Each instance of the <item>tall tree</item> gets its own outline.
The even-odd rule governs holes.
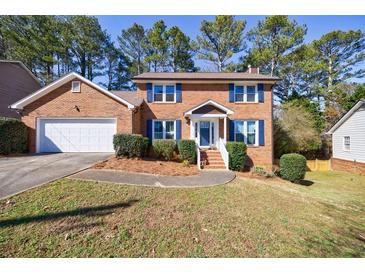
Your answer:
[[[246,25],[246,21],[240,20],[235,20],[234,16],[225,16],[221,15],[214,18],[216,19],[212,22],[202,20],[200,29],[201,33],[197,38],[195,46],[199,58],[205,60],[212,62],[218,71],[225,71],[231,64],[229,61],[233,55],[244,50],[243,36],[243,32]]]
[[[193,56],[193,52],[190,40],[190,38],[185,34],[176,26],[174,26],[167,31],[168,43],[169,65],[174,72],[183,71],[195,71],[196,69],[194,65]]]
[[[360,78],[365,76],[365,69],[358,66],[360,64],[365,61],[365,36],[360,30],[356,31],[351,30],[346,32],[337,30],[326,34],[317,40],[314,40],[311,44],[315,52],[314,60],[317,62],[318,66],[317,73],[316,71],[318,86],[318,97],[324,99],[328,106],[331,102],[331,95],[335,90],[335,86],[348,80],[354,78]]]
[[[118,38],[120,48],[124,55],[128,57],[134,67],[131,70],[136,72],[132,74],[141,74],[145,70],[144,61],[146,54],[146,49],[147,41],[146,32],[143,26],[135,23],[129,29],[123,30],[121,34]]]
[[[104,49],[105,61],[105,66],[107,79],[107,83],[101,83],[109,90],[119,90],[129,88],[128,82],[130,81],[130,77],[128,71],[128,63],[126,58],[119,49],[115,47],[113,42],[111,40],[109,35]]]
[[[161,71],[166,71],[168,68],[168,43],[167,28],[163,20],[158,20],[160,21],[155,22],[152,28],[148,31],[147,36],[147,41],[148,41],[147,45],[148,49],[147,52],[146,61],[149,65],[149,70],[153,70],[154,72]]]
[[[248,36],[249,41],[252,43],[252,47],[247,57],[247,62],[252,62],[252,65],[259,66],[263,71],[272,74],[270,75],[279,74],[279,69],[283,59],[286,55],[294,50],[298,46],[302,44],[307,30],[306,26],[299,26],[296,21],[290,21],[288,16],[280,16],[276,15],[274,16],[269,16],[264,19],[259,21],[256,27],[249,31]]]
[[[75,62],[79,68],[81,75],[91,80],[95,77],[100,75],[103,68],[101,65],[103,57],[102,50],[105,45],[106,39],[106,33],[102,30],[97,18],[93,17],[85,16],[71,16],[68,22],[72,31],[71,33],[72,43],[71,50],[75,58]]]

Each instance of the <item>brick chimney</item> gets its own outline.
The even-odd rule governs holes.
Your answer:
[[[259,74],[259,68],[258,67],[256,68],[252,68],[251,65],[248,65],[248,69],[247,69],[246,73],[255,74]]]

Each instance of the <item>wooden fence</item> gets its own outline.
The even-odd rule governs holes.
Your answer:
[[[328,171],[332,170],[331,165],[331,160],[321,160],[315,159],[317,160],[307,160],[307,167],[308,171]],[[279,166],[279,160],[277,159],[274,160],[274,165]]]
[[[307,160],[307,167],[309,171],[327,171],[331,170],[331,160],[321,160],[315,159],[317,160]]]

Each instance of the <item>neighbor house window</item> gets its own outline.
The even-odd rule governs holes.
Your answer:
[[[80,81],[72,81],[72,92],[80,92]]]
[[[176,99],[175,94],[175,85],[154,85],[153,92],[154,90],[154,102],[175,102]]]
[[[253,85],[249,86],[241,86],[237,85],[239,86],[235,86],[235,94],[234,98],[235,102],[256,102],[258,101],[257,90],[256,86]]]
[[[344,145],[344,150],[349,151],[350,151],[350,136],[344,136],[344,141],[343,139]]]
[[[154,120],[153,123],[154,124],[153,127],[154,132],[153,133],[153,138],[156,139],[175,139],[175,121],[164,121]]]
[[[235,130],[234,134],[235,138],[235,141],[240,142],[244,142],[248,145],[254,146],[259,144],[257,142],[258,140],[258,121],[253,120],[249,121],[240,120],[236,120],[235,123]]]

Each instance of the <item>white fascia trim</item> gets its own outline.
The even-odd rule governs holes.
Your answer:
[[[185,117],[187,115],[192,115],[192,112],[206,105],[212,105],[216,107],[225,111],[226,113],[223,117],[230,114],[233,114],[233,111],[218,103],[212,100],[209,100],[197,106],[192,109],[191,109],[185,113]],[[215,116],[210,116],[213,117]],[[217,117],[216,115],[215,117]]]
[[[11,109],[23,109],[27,105],[47,94],[66,83],[76,78],[82,81],[119,102],[124,104],[130,109],[134,109],[135,106],[131,104],[125,100],[119,97],[97,85],[89,80],[74,72],[73,72],[64,76],[50,84],[42,88],[30,95],[18,101],[10,106]]]
[[[355,104],[355,106],[351,109],[335,124],[326,134],[333,134],[337,128],[341,126],[346,120],[352,116],[354,112],[358,110],[365,102],[365,101],[359,101],[359,102]]]

